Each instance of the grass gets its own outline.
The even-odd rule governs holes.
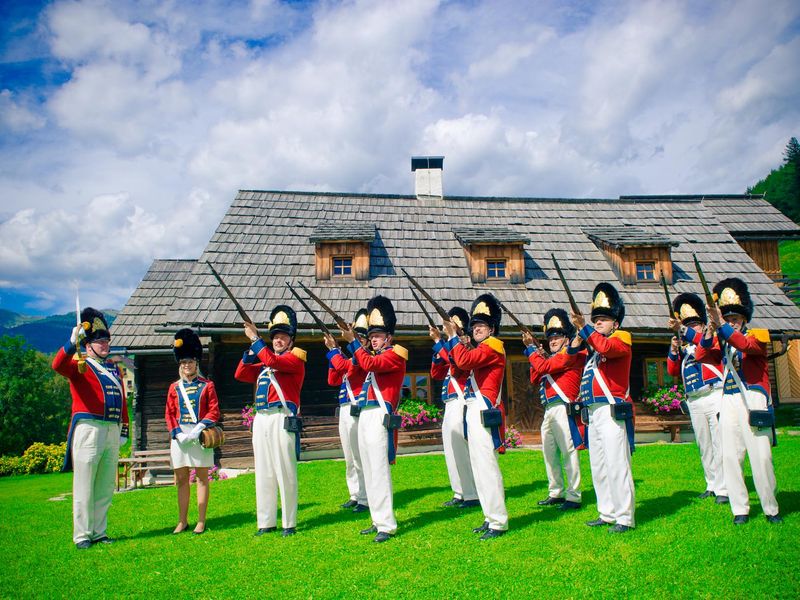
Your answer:
[[[170,487],[116,494],[109,518],[109,532],[119,542],[78,552],[71,543],[71,500],[50,500],[71,490],[70,474],[13,477],[0,480],[0,543],[6,558],[0,585],[0,597],[155,597],[408,598],[541,597],[547,598],[652,597],[766,598],[800,596],[800,439],[783,430],[774,453],[783,526],[768,525],[753,494],[750,524],[734,528],[729,508],[695,498],[705,488],[695,444],[658,444],[639,447],[633,458],[637,500],[637,529],[620,536],[609,535],[605,529],[587,528],[583,522],[596,516],[587,453],[581,452],[585,510],[567,513],[535,505],[547,494],[541,451],[516,450],[501,458],[510,516],[510,533],[498,540],[482,543],[469,530],[483,521],[479,510],[441,509],[440,504],[450,496],[443,455],[401,457],[393,470],[399,535],[381,546],[357,532],[369,519],[337,508],[345,498],[344,465],[339,460],[299,464],[300,496],[298,535],[286,539],[274,534],[255,539],[254,475],[213,483],[207,534],[170,536],[177,519],[175,489]]]
[[[779,243],[779,252],[781,268],[785,277],[794,278],[800,278],[800,240],[784,241]]]

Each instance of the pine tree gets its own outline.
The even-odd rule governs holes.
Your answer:
[[[784,154],[786,164],[793,163],[796,167],[800,162],[800,145],[796,137],[791,137],[787,145]]]

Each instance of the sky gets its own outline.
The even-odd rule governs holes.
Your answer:
[[[83,305],[121,309],[154,258],[197,258],[239,189],[413,194],[411,155],[444,155],[444,195],[605,198],[636,194],[700,194],[741,193],[780,165],[788,138],[800,135],[800,1],[690,1],[420,0],[335,2],[114,0],[0,1],[0,308],[33,315],[71,311],[78,286]]]

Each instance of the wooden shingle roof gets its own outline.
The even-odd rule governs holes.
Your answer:
[[[504,227],[489,226],[485,227],[478,227],[472,226],[454,228],[453,233],[458,241],[464,245],[473,244],[479,244],[530,243],[530,237],[512,229]]]
[[[677,246],[678,242],[656,232],[646,230],[640,227],[625,225],[614,225],[616,226],[593,227],[581,227],[582,232],[591,240],[595,242],[602,242],[615,248],[630,247],[671,246]]]
[[[344,221],[327,221],[318,224],[314,229],[309,237],[309,241],[313,243],[329,241],[358,241],[371,242],[375,239],[376,231],[376,226],[372,223],[368,223]]]
[[[609,281],[617,285],[627,306],[626,329],[664,329],[666,318],[663,293],[658,286],[622,286],[603,254],[581,230],[584,226],[609,227],[624,225],[656,233],[679,244],[672,251],[675,279],[672,292],[702,292],[694,270],[691,253],[696,253],[711,283],[732,275],[746,279],[755,303],[754,326],[777,330],[800,329],[800,310],[771,281],[730,235],[729,228],[743,226],[731,212],[724,218],[700,197],[673,197],[602,199],[477,198],[473,197],[419,198],[412,196],[240,190],[164,319],[169,324],[203,323],[208,326],[233,326],[241,323],[237,312],[201,262],[210,260],[256,322],[267,322],[271,308],[279,302],[295,306],[301,328],[314,326],[311,317],[294,302],[283,282],[300,280],[348,319],[374,295],[382,292],[394,301],[399,329],[425,330],[426,322],[412,298],[400,269],[404,268],[448,308],[456,304],[468,308],[477,294],[491,290],[525,322],[539,326],[547,309],[568,304],[549,255],[554,251],[579,303],[588,307],[592,290],[598,282]],[[471,283],[464,250],[455,236],[442,233],[473,227],[477,218],[491,217],[492,225],[524,237],[525,283]],[[321,223],[357,222],[376,223],[375,237],[370,244],[370,279],[363,281],[338,278],[326,281],[316,281],[312,235]],[[772,208],[763,199],[747,198],[767,213]],[[796,231],[798,227],[783,217],[785,231]]]

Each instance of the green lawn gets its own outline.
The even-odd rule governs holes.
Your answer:
[[[800,240],[784,241],[779,243],[779,252],[781,267],[785,277],[796,278],[800,278]]]
[[[734,528],[729,508],[695,498],[704,487],[695,444],[659,444],[639,447],[633,458],[637,500],[637,529],[621,536],[609,535],[605,529],[587,528],[583,522],[596,516],[586,452],[582,456],[586,509],[568,514],[535,505],[547,494],[541,452],[518,449],[501,458],[510,515],[510,532],[503,538],[483,543],[469,529],[483,522],[480,511],[439,508],[449,495],[443,455],[401,457],[393,470],[399,533],[387,543],[379,546],[357,532],[368,525],[368,518],[337,509],[345,494],[343,462],[325,461],[299,464],[300,500],[298,535],[286,540],[275,534],[255,539],[254,476],[213,483],[208,531],[204,536],[169,535],[176,522],[175,488],[150,489],[118,494],[111,509],[109,534],[119,539],[116,544],[78,552],[71,543],[71,500],[49,500],[71,490],[71,476],[58,474],[0,479],[0,544],[6,556],[0,587],[0,597],[92,597],[225,598],[229,597],[334,598],[410,597],[431,598],[572,598],[621,597],[798,598],[800,592],[800,438],[783,431],[774,450],[783,526],[766,523],[754,493],[750,524]]]

